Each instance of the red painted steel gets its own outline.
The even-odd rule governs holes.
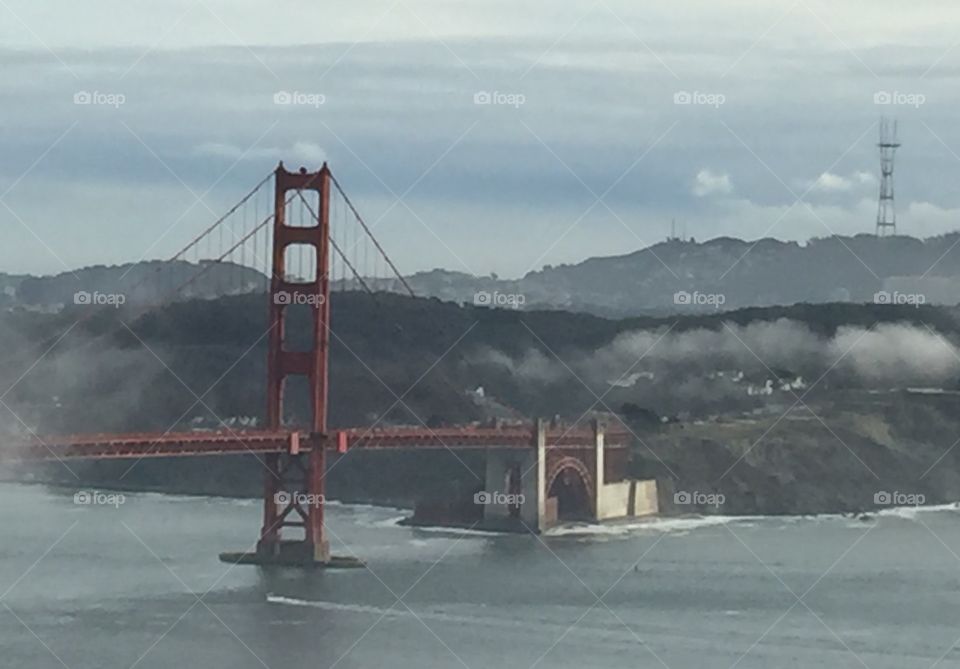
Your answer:
[[[329,211],[330,173],[326,163],[319,172],[309,173],[303,170],[297,173],[288,172],[281,163],[275,173],[275,205],[273,235],[273,249],[269,320],[270,327],[268,365],[267,428],[273,430],[281,429],[282,419],[284,382],[288,376],[303,375],[309,379],[312,413],[310,431],[320,433],[326,432],[328,385],[327,375],[329,332]],[[286,350],[285,312],[292,303],[309,304],[313,313],[312,348],[308,351]],[[286,224],[286,204],[290,190],[315,191],[320,199],[317,225],[294,227]],[[311,282],[292,281],[285,265],[285,252],[290,245],[304,245],[312,247],[316,260],[316,275]]]
[[[290,431],[246,431],[191,432],[160,435],[142,433],[82,435],[36,438],[6,446],[0,452],[11,459],[47,460],[62,459],[108,459],[218,455],[235,455],[249,453],[277,455],[290,452]],[[432,429],[420,427],[354,428],[335,431],[324,439],[314,434],[299,432],[299,452],[304,453],[312,452],[317,443],[323,440],[328,448],[342,453],[355,448],[383,450],[529,448],[535,444],[536,429],[522,424],[495,428],[471,427],[448,427]],[[547,431],[547,444],[551,447],[592,449],[595,445],[591,427],[551,427]],[[615,449],[629,445],[630,434],[626,430],[613,427],[605,431],[605,447]]]
[[[306,427],[311,434],[325,435],[327,427],[329,330],[329,309],[330,171],[325,162],[319,172],[311,173],[302,168],[297,174],[287,171],[281,162],[275,172],[275,205],[273,225],[273,252],[269,315],[267,427],[272,430],[282,429],[285,381],[290,376],[305,376],[308,381],[311,411],[310,424]],[[257,552],[275,555],[281,550],[281,527],[294,525],[304,527],[303,549],[323,562],[329,558],[323,531],[323,501],[325,462],[325,448],[309,450],[306,466],[299,467],[302,481],[290,481],[284,474],[293,468],[285,467],[280,455],[269,455],[264,490],[264,521]],[[312,315],[311,346],[308,351],[291,351],[286,346],[285,317],[287,308],[293,304],[308,304]],[[319,201],[317,219],[308,226],[296,227],[286,224],[286,208],[289,191],[296,191],[299,197],[304,191],[316,191]],[[309,246],[314,257],[315,274],[311,281],[293,280],[286,264],[286,250],[293,245]],[[289,438],[287,451],[289,458],[300,458],[299,433],[292,433]],[[304,493],[309,501],[305,512],[295,493]],[[303,522],[292,522],[285,519],[295,510]],[[289,500],[278,505],[276,499]]]

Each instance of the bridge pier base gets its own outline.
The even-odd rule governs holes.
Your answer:
[[[263,524],[255,553],[265,561],[304,562],[328,563],[330,559],[329,544],[324,535],[323,516],[325,500],[323,490],[324,452],[322,448],[315,449],[308,454],[300,454],[297,447],[292,444],[290,455],[268,454],[264,476]],[[281,535],[284,527],[303,528],[303,540],[282,540]]]
[[[539,532],[546,529],[545,512],[546,492],[545,487],[546,435],[543,423],[539,420],[536,431],[536,443],[532,448],[524,450],[510,449],[490,449],[486,455],[484,498],[474,500],[483,504],[483,527],[491,529],[520,530]]]
[[[475,502],[483,504],[483,527],[490,529],[525,530],[536,532],[541,531],[541,503],[543,496],[540,490],[543,478],[538,475],[541,461],[535,449],[519,451],[515,449],[498,449],[487,451],[486,460],[485,491],[475,498]]]
[[[324,493],[325,449],[317,445],[308,453],[300,452],[299,433],[291,433],[288,454],[273,453],[266,456],[264,478],[263,523],[255,553],[221,553],[221,559],[227,562],[267,565],[310,567],[361,567],[364,563],[354,558],[332,557],[324,529]],[[303,539],[283,539],[282,528],[303,529]]]

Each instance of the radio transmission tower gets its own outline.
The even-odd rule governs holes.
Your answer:
[[[881,176],[876,227],[876,236],[881,237],[896,234],[896,217],[894,195],[894,161],[896,149],[901,145],[897,139],[897,123],[881,117],[880,126],[880,134],[878,146],[880,150]]]

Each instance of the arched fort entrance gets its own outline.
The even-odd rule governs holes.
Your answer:
[[[594,500],[595,490],[591,475],[583,461],[566,455],[557,464],[550,475],[546,486],[548,503],[556,503],[556,521],[588,521],[595,518]]]
[[[574,439],[570,429],[537,421],[536,442],[528,448],[486,448],[486,473],[484,491],[476,497],[482,506],[482,528],[538,532],[565,521],[596,521],[614,518],[657,514],[656,482],[627,479],[628,435],[622,427],[611,434],[608,442],[603,428],[594,421],[585,439],[582,428]]]

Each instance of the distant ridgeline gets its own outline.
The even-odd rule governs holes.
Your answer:
[[[225,295],[266,291],[267,278],[263,273],[242,265],[230,263],[203,263],[150,261],[116,266],[94,266],[52,276],[41,277],[0,275],[0,306],[20,306],[48,311],[57,311],[66,305],[80,303],[97,293],[104,295],[123,294],[125,304],[158,304],[176,292],[180,299],[209,299]],[[189,282],[178,294],[178,288]]]
[[[407,279],[417,295],[462,303],[524,309],[560,309],[613,317],[724,310],[746,307],[835,302],[912,302],[953,305],[960,301],[960,232],[923,240],[904,236],[881,238],[870,235],[813,239],[804,244],[766,239],[751,242],[725,237],[701,243],[674,239],[626,255],[592,258],[573,265],[547,266],[516,280],[501,280],[494,275],[483,277],[439,269],[414,274]],[[124,293],[129,304],[156,302],[196,274],[196,264],[147,262],[113,267],[98,266],[48,277],[0,276],[0,307],[20,306],[54,311],[74,301],[77,291]],[[263,291],[268,278],[248,267],[226,263],[212,266],[180,295],[189,299]],[[366,279],[373,289],[398,293],[402,288],[396,280]],[[335,282],[334,289],[355,289],[351,282]]]
[[[473,301],[477,292],[524,295],[522,309],[557,308],[614,317],[638,315],[808,303],[883,301],[887,292],[890,300],[907,299],[899,294],[921,294],[927,303],[952,305],[960,301],[960,232],[924,240],[903,236],[883,238],[867,235],[814,239],[804,244],[766,239],[751,242],[725,237],[703,242],[672,240],[621,256],[593,258],[571,265],[549,266],[512,281],[439,270],[415,274],[408,280],[418,294],[456,301]]]

